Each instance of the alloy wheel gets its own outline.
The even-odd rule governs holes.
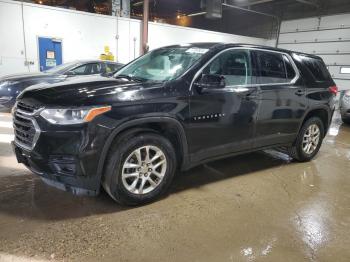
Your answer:
[[[125,188],[130,192],[134,194],[146,194],[152,191],[157,188],[163,179],[167,169],[167,161],[164,152],[159,148],[155,146],[148,145],[137,148],[133,151],[126,159],[123,164],[122,171],[122,181]]]
[[[320,131],[319,127],[315,124],[311,124],[306,130],[303,137],[302,148],[305,153],[309,155],[313,153],[316,149],[319,143],[320,139]]]

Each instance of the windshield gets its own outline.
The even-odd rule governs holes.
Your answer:
[[[165,81],[172,80],[183,74],[190,67],[204,54],[208,51],[208,49],[188,46],[186,47],[179,47],[163,48],[155,50],[137,59],[117,72],[114,76],[117,77],[124,77],[131,79],[137,79],[143,81]]]
[[[70,63],[65,63],[52,68],[44,71],[45,73],[58,74],[62,74],[64,73],[73,67],[79,64],[80,63],[74,62],[68,62]]]

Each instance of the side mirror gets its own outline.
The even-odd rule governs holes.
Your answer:
[[[225,82],[225,77],[221,75],[209,74],[203,74],[200,79],[195,84],[203,90],[208,90],[212,89],[213,90],[217,89],[221,89],[225,88],[226,83]]]

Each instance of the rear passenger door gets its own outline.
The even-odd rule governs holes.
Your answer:
[[[299,76],[299,72],[292,59],[288,54],[273,51],[263,50],[257,50],[253,52],[258,62],[259,70],[258,83],[260,88],[260,94],[259,98],[260,102],[255,135],[254,147],[262,147],[275,144],[281,144],[288,143],[293,141],[298,130],[300,122],[307,108],[306,92],[305,87]]]

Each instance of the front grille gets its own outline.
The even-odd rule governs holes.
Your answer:
[[[15,136],[16,141],[25,146],[25,147],[32,148],[36,132],[35,127],[32,121],[33,120],[31,120],[27,118],[23,118],[17,111],[14,116],[13,122],[14,126]]]
[[[29,105],[21,102],[18,102],[15,110],[13,118],[13,122],[15,137],[15,142],[26,149],[30,150],[34,147],[40,133],[40,131],[33,116],[37,113],[38,107]]]
[[[19,110],[24,112],[27,113],[31,114],[32,113],[38,109],[40,108],[34,105],[30,105],[22,102],[18,102],[17,105],[17,109],[19,109]]]

